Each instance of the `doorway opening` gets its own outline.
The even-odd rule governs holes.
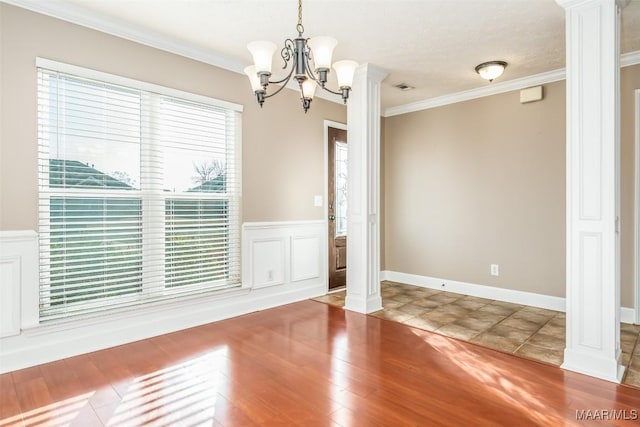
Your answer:
[[[348,165],[347,160],[347,133],[345,125],[333,123],[325,123],[326,131],[326,156],[327,164],[326,185],[327,217],[328,223],[327,230],[328,252],[328,292],[346,288],[347,258],[347,184],[348,180],[347,169]]]

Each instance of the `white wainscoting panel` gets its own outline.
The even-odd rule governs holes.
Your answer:
[[[248,223],[243,226],[242,249],[242,287],[213,293],[171,300],[147,306],[139,306],[113,313],[106,313],[58,322],[38,324],[38,251],[36,232],[19,232],[0,233],[1,255],[0,278],[2,322],[3,333],[12,335],[0,336],[0,373],[7,372],[86,353],[249,313],[320,296],[327,292],[325,221],[302,221],[298,222]],[[16,255],[20,259],[18,276],[14,272]],[[11,291],[4,291],[6,277],[12,285]],[[20,301],[16,302],[15,287],[19,289]],[[20,324],[16,334],[16,319]],[[9,322],[5,324],[5,315]]]
[[[24,303],[27,299],[32,298],[38,285],[38,255],[37,234],[33,231],[0,231],[0,338],[18,335],[23,325],[37,323],[37,318],[33,319],[34,309],[23,308]],[[37,307],[38,299],[30,301],[36,305],[35,312],[37,317]]]
[[[251,262],[250,269],[252,288],[260,288],[284,284],[285,272],[286,240],[282,237],[273,238],[255,239],[251,241],[250,246],[251,255],[250,253]]]
[[[20,270],[21,260],[19,256],[8,257],[2,256],[0,259],[0,337],[10,336],[19,334],[20,330]]]
[[[321,250],[323,246],[321,240],[327,240],[317,234],[310,235],[296,235],[291,237],[291,281],[296,282],[304,280],[320,278],[322,271],[322,264]]]
[[[251,289],[281,285],[298,284],[302,286],[309,283],[327,284],[325,264],[327,255],[326,223],[322,221],[299,221],[295,222],[244,223],[243,228],[243,287]]]

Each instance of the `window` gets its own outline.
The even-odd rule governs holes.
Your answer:
[[[40,320],[45,321],[148,303],[168,298],[240,286],[239,249],[239,215],[240,189],[238,141],[240,132],[240,106],[40,59],[38,65],[39,217],[40,257]]]

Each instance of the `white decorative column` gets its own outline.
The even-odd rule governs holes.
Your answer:
[[[380,271],[380,147],[380,86],[387,72],[371,64],[363,64],[356,69],[351,95],[348,104],[348,211],[347,228],[348,232],[347,249],[347,288],[344,308],[362,313],[368,313],[382,309],[379,275]]]
[[[619,50],[620,11],[629,0],[556,0],[566,11],[567,129],[566,179],[567,199],[567,258],[566,262],[567,282],[566,308],[567,316],[566,343],[563,368],[615,382],[621,381],[624,370],[620,363],[619,307],[620,303],[619,248],[618,221],[619,207]]]

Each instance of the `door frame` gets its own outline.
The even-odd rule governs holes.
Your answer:
[[[635,323],[640,325],[640,88],[634,91],[635,109],[634,113],[635,131],[635,189],[634,193],[635,197],[634,210],[634,275],[635,313]]]
[[[324,130],[323,145],[324,181],[323,186],[324,190],[323,199],[323,212],[325,252],[328,253],[328,177],[328,171],[329,167],[328,162],[328,149],[329,127],[335,128],[347,131],[347,124],[328,120],[324,120],[323,126]],[[326,292],[329,292],[329,284],[328,269],[329,257],[325,256],[325,262],[323,267],[325,272],[326,282],[325,284]]]

